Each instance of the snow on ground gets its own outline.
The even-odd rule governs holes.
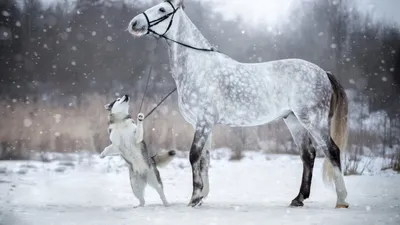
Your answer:
[[[49,163],[18,161],[0,161],[0,225],[44,224],[136,224],[140,225],[153,224],[219,225],[230,224],[270,224],[274,225],[283,224],[309,225],[320,224],[334,225],[343,224],[400,224],[400,175],[390,172],[369,173],[365,176],[346,176],[345,180],[349,191],[348,201],[351,205],[349,209],[334,209],[336,199],[335,193],[323,185],[321,177],[321,170],[322,159],[317,159],[315,167],[310,199],[306,200],[304,208],[289,208],[288,205],[293,197],[297,195],[301,179],[302,165],[299,156],[283,155],[265,155],[254,152],[247,152],[245,158],[238,162],[227,161],[227,155],[220,151],[213,151],[210,172],[211,191],[207,200],[198,208],[187,207],[191,191],[191,169],[187,158],[177,158],[164,168],[160,169],[164,184],[167,198],[172,206],[164,208],[155,190],[146,188],[146,206],[142,208],[134,208],[138,203],[130,189],[127,169],[119,157],[100,159],[96,156],[83,156],[67,161],[57,160]]]

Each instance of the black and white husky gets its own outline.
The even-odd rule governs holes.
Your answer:
[[[131,186],[134,194],[140,202],[139,206],[144,206],[145,202],[144,197],[144,190],[147,184],[154,188],[159,194],[164,206],[169,206],[164,193],[162,181],[157,166],[167,165],[175,155],[175,151],[172,150],[157,154],[151,157],[150,156],[143,138],[143,123],[144,115],[140,113],[137,118],[137,125],[129,114],[129,103],[130,99],[128,95],[124,95],[110,103],[105,105],[105,109],[109,111],[109,116],[108,129],[109,137],[112,143],[104,149],[104,151],[100,154],[100,158],[112,155],[119,155],[124,159],[128,166]]]

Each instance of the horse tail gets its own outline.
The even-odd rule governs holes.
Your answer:
[[[331,119],[330,133],[331,137],[341,152],[344,152],[347,144],[348,134],[347,120],[348,112],[348,99],[343,87],[333,75],[332,73],[326,72],[331,83],[333,90],[330,107],[329,116],[330,121]],[[324,160],[322,173],[323,175],[323,180],[326,185],[333,185],[333,180],[334,174],[333,167],[329,160],[326,157]]]

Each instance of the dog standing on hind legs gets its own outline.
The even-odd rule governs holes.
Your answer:
[[[147,184],[148,184],[156,190],[165,206],[169,205],[164,193],[163,184],[157,166],[162,166],[168,164],[174,157],[176,152],[172,150],[160,153],[150,157],[147,147],[143,139],[143,123],[144,115],[139,112],[137,119],[137,126],[129,114],[129,103],[130,99],[128,95],[124,95],[110,103],[105,105],[105,107],[109,112],[108,133],[112,144],[106,147],[100,155],[100,158],[104,158],[105,156],[120,155],[125,161],[128,166],[131,187],[134,194],[139,201],[139,206],[145,206],[144,191]]]

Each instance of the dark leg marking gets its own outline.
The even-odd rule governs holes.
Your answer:
[[[201,193],[203,188],[203,181],[201,175],[202,168],[201,161],[202,152],[206,142],[211,130],[211,127],[207,125],[197,125],[194,137],[190,151],[189,159],[191,164],[192,169],[193,189],[192,197],[188,205],[193,207],[198,205],[204,197]],[[203,171],[205,165],[203,163]]]
[[[315,160],[316,154],[315,148],[312,146],[312,142],[310,138],[309,137],[306,139],[304,139],[303,143],[300,150],[301,152],[301,157],[303,164],[303,172],[301,185],[299,193],[296,198],[293,199],[290,205],[290,206],[295,207],[304,206],[304,205],[303,201],[308,198],[309,198],[312,178],[312,174]]]
[[[334,167],[338,167],[341,172],[341,167],[340,150],[339,148],[330,136],[329,141],[327,141],[328,152],[325,153],[329,160],[332,164]]]

